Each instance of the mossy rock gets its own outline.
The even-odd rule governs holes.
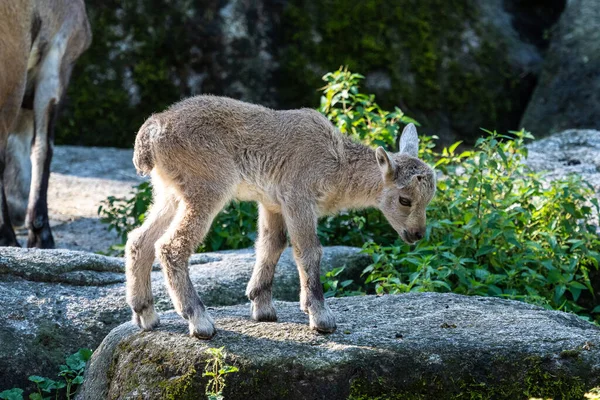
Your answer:
[[[210,309],[217,322],[218,336],[207,342],[187,336],[187,323],[173,313],[162,314],[162,326],[152,332],[142,332],[130,323],[122,325],[111,332],[93,356],[86,373],[85,382],[78,394],[78,399],[158,399],[176,395],[180,399],[203,398],[208,378],[202,375],[209,357],[206,349],[224,347],[227,354],[226,363],[238,367],[240,371],[227,376],[224,394],[226,399],[450,399],[528,399],[534,397],[562,399],[581,399],[585,392],[600,384],[600,328],[569,314],[541,309],[524,303],[493,298],[471,297],[449,294],[423,293],[417,294],[339,298],[328,300],[338,322],[338,331],[326,336],[310,331],[307,317],[299,311],[297,303],[277,302],[279,323],[257,323],[248,319],[246,305]]]
[[[284,103],[305,104],[316,103],[316,93],[301,90],[301,86],[318,87],[320,74],[347,64],[352,71],[366,75],[367,92],[376,92],[380,103],[387,107],[397,105],[423,123],[423,133],[439,135],[445,143],[461,137],[470,142],[481,135],[480,127],[500,130],[517,129],[542,64],[543,31],[554,23],[562,9],[560,1],[531,2],[526,6],[517,1],[487,0],[370,0],[355,2],[340,0],[317,1],[311,0],[291,0],[284,13],[285,27],[296,27],[284,31],[285,36],[281,60],[284,79],[295,75],[294,81],[279,84]],[[522,19],[532,22],[538,30],[517,24]],[[532,14],[546,16],[537,19]]]
[[[366,76],[366,91],[375,92],[381,105],[387,107],[398,106],[423,123],[423,133],[437,134],[446,142],[459,138],[472,139],[480,135],[479,127],[503,130],[517,128],[541,67],[544,35],[559,15],[565,0],[370,0],[359,1],[333,0],[184,1],[148,0],[129,2],[91,0],[86,3],[94,37],[92,45],[78,61],[68,93],[65,110],[57,127],[57,143],[131,147],[139,126],[151,114],[184,97],[202,93],[225,95],[277,108],[318,107],[322,75],[343,65]]]

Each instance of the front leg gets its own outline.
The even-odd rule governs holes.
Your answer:
[[[59,88],[57,84],[58,80],[54,78],[53,71],[44,70],[44,74],[40,78],[40,82],[36,88],[34,104],[35,135],[31,153],[32,174],[28,205],[28,226],[29,230],[28,241],[28,247],[47,248],[54,248],[55,244],[50,227],[48,214],[47,195],[51,161],[53,153],[54,127],[58,109]],[[46,77],[47,73],[51,75]]]
[[[298,267],[301,286],[301,296],[300,300],[301,308],[308,312],[311,328],[323,333],[330,333],[335,331],[336,327],[335,319],[332,312],[326,304],[324,298],[323,289],[320,279],[320,265],[322,250],[317,234],[317,214],[315,208],[311,203],[302,201],[289,202],[284,209],[284,218],[293,247],[294,257]]]

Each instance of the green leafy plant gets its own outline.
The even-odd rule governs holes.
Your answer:
[[[226,249],[232,249],[247,248],[253,244],[256,236],[256,223],[258,212],[255,204],[246,202],[233,202],[224,209],[215,219],[208,235],[197,251],[214,251]],[[152,201],[152,188],[150,182],[144,182],[132,188],[130,196],[125,198],[111,196],[102,202],[98,210],[101,222],[107,224],[109,229],[117,232],[121,242],[111,246],[108,253],[122,256],[129,232],[142,224],[145,218]]]
[[[328,296],[368,293],[396,293],[412,291],[441,291],[518,299],[550,308],[574,312],[589,320],[600,320],[600,313],[590,275],[598,274],[599,241],[595,232],[599,207],[591,186],[576,175],[550,182],[527,168],[525,141],[534,137],[523,130],[506,135],[485,131],[486,136],[478,140],[474,148],[459,153],[460,141],[438,152],[435,147],[436,137],[421,136],[420,157],[440,171],[437,194],[428,209],[428,227],[425,239],[414,246],[405,245],[378,210],[344,212],[321,220],[318,232],[323,245],[341,244],[360,246],[373,257],[373,264],[364,271],[365,282],[360,283],[341,280],[342,269],[333,270],[321,278]],[[389,113],[378,106],[373,95],[361,94],[359,87],[362,76],[341,68],[324,76],[320,109],[343,133],[372,146],[381,145],[392,151],[396,150],[402,123],[415,122],[397,108]],[[248,203],[234,203],[217,218],[201,251],[251,246],[255,233],[256,207]],[[143,221],[144,210],[126,219],[129,208],[104,207],[105,222],[122,224],[119,232],[126,232]],[[138,199],[134,198],[123,200],[131,207]]]
[[[512,298],[576,313],[587,319],[600,316],[600,307],[596,306],[589,274],[598,273],[599,243],[594,226],[598,213],[598,204],[591,186],[576,176],[549,182],[527,168],[525,141],[534,137],[523,130],[506,135],[485,131],[486,136],[477,141],[474,149],[458,152],[460,141],[438,153],[435,149],[435,137],[421,136],[420,157],[435,167],[441,174],[438,184],[438,192],[427,212],[429,221],[426,239],[413,246],[403,244],[378,211],[372,210],[350,213],[326,220],[321,234],[342,237],[350,243],[365,242],[364,251],[373,257],[374,263],[364,271],[365,280],[361,290],[370,293],[396,293],[412,291],[438,291]],[[395,151],[398,139],[399,123],[414,122],[397,109],[392,112],[384,111],[376,104],[372,95],[361,94],[358,86],[363,76],[341,69],[324,76],[326,83],[320,108],[342,132],[371,145],[381,145]],[[345,290],[335,278],[342,271],[332,271],[323,280],[329,295],[345,295]]]
[[[225,379],[228,374],[235,373],[239,371],[237,367],[225,364],[225,360],[227,355],[223,347],[219,348],[208,348],[207,351],[211,357],[208,361],[205,367],[205,372],[203,373],[203,377],[209,377],[205,392],[208,400],[224,400],[223,391],[226,385],[225,383]]]
[[[9,400],[23,400],[23,393],[24,393],[23,389],[17,388],[14,388],[0,392],[0,399]]]
[[[324,295],[326,298],[333,297],[345,297],[365,294],[364,290],[356,283],[352,279],[348,279],[341,281],[341,276],[346,267],[342,266],[343,267],[338,267],[326,272],[326,274],[321,276],[321,282],[323,285],[324,291]]]
[[[523,129],[508,136],[486,131],[487,136],[478,140],[474,149],[456,154],[458,143],[438,154],[429,149],[425,151],[423,156],[430,159],[441,173],[438,183],[438,191],[428,210],[429,222],[425,240],[414,246],[398,243],[393,246],[383,246],[373,243],[367,244],[364,250],[373,256],[374,263],[365,270],[366,283],[376,283],[376,293],[396,293],[414,291],[437,291],[518,299],[550,308],[578,313],[590,320],[600,309],[594,306],[594,292],[589,276],[590,272],[597,271],[600,258],[598,251],[600,243],[593,224],[600,210],[592,187],[576,175],[548,182],[540,174],[530,171],[525,163],[527,152],[524,141],[533,137]]]
[[[331,120],[341,132],[367,145],[387,147],[389,149],[397,148],[397,142],[402,124],[414,123],[418,125],[417,121],[407,116],[397,107],[392,112],[383,110],[375,101],[375,95],[361,93],[359,89],[359,83],[365,76],[351,72],[346,68],[342,67],[337,71],[328,73],[322,77],[327,84],[321,89],[323,93],[319,110]]]
[[[600,400],[600,387],[596,387],[592,389],[587,393],[585,395],[585,399],[592,400]]]
[[[124,250],[124,245],[127,239],[127,234],[136,227],[142,224],[152,199],[152,188],[149,182],[144,182],[132,188],[131,197],[122,198],[118,197],[110,196],[102,202],[98,209],[98,213],[100,217],[100,221],[108,225],[109,231],[115,230],[119,237],[122,243],[113,245],[109,250],[110,253],[122,254]]]
[[[73,398],[76,389],[83,381],[83,375],[86,364],[92,354],[92,350],[83,348],[77,352],[67,357],[64,365],[61,365],[58,375],[63,380],[56,380],[35,375],[29,376],[28,380],[36,384],[37,392],[30,393],[28,398],[31,400],[47,400],[63,398],[69,399]],[[0,393],[0,399],[9,400],[23,400],[23,390],[19,388],[14,388]]]

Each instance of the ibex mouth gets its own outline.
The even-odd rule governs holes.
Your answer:
[[[407,230],[405,229],[400,232],[400,236],[402,240],[406,243],[411,245],[415,243],[416,243],[417,240],[412,239]]]
[[[413,244],[414,243],[411,239],[410,241],[410,236],[408,235],[408,231],[405,229],[403,229],[400,233],[400,237],[405,243],[409,244]]]

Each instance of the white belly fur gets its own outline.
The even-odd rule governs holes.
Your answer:
[[[282,212],[281,211],[281,206],[275,199],[262,189],[258,187],[245,182],[241,182],[236,189],[235,199],[239,201],[253,201],[261,203],[264,207],[270,211],[278,213]]]

